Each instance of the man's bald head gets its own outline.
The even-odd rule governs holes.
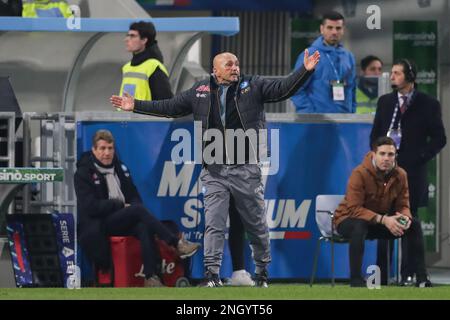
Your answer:
[[[233,54],[229,52],[224,52],[216,55],[213,60],[213,66],[215,67],[219,64],[223,62],[224,60],[231,59],[238,60],[237,57]]]
[[[233,82],[237,82],[239,78],[240,74],[239,61],[235,55],[226,51],[215,56],[213,60],[213,72],[216,77],[218,84],[229,84]]]

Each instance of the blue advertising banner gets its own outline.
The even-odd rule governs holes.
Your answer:
[[[296,11],[304,13],[311,13],[313,8],[313,2],[310,0],[304,0],[300,1],[296,0],[280,0],[276,1],[270,0],[248,0],[244,1],[228,0],[217,1],[205,0],[138,0],[138,2],[144,9],[151,10],[159,10],[164,9],[175,10],[211,10],[215,11],[226,10],[240,10],[263,11]]]
[[[10,221],[6,229],[7,233],[13,268],[15,278],[15,282],[17,287],[27,287],[32,285],[33,281],[28,251],[25,240],[24,228],[23,224],[19,221]]]
[[[75,239],[74,218],[72,213],[54,213],[52,216],[52,220],[56,235],[56,241],[57,243],[60,266],[63,278],[63,284],[65,288],[73,288],[74,277],[76,276],[75,251]]]
[[[316,242],[319,237],[315,219],[315,199],[318,194],[344,194],[348,178],[353,168],[359,164],[369,149],[369,136],[371,125],[362,123],[300,123],[268,122],[268,130],[277,129],[279,136],[279,169],[276,174],[267,176],[265,197],[267,218],[271,236],[272,262],[269,268],[270,277],[283,279],[308,278],[311,273]],[[120,158],[128,167],[147,208],[161,219],[171,219],[177,223],[188,240],[202,242],[204,227],[203,204],[200,186],[197,182],[201,167],[197,164],[189,163],[175,164],[171,159],[171,153],[179,147],[180,140],[171,141],[171,136],[175,129],[184,129],[193,136],[194,126],[191,122],[154,121],[142,122],[100,122],[86,121],[77,123],[77,138],[78,156],[84,151],[90,150],[92,136],[98,129],[109,129],[116,138],[116,149]],[[347,278],[349,274],[347,245],[336,245],[335,274],[337,278]],[[319,259],[318,278],[329,278],[331,266],[329,246],[323,242]],[[198,252],[192,259],[192,278],[203,278],[203,254]],[[368,241],[366,245],[366,252],[363,269],[370,264],[375,264],[376,243]],[[228,277],[232,272],[230,256],[226,246],[221,276]],[[253,271],[250,250],[246,245],[247,270]],[[274,151],[272,138],[272,152]]]
[[[78,277],[75,260],[75,227],[73,214],[69,213],[54,213],[50,214],[12,214],[7,216],[7,232],[12,261],[15,277],[17,287],[60,287],[73,288],[77,283]]]

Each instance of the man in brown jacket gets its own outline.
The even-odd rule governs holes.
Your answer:
[[[349,239],[350,273],[350,286],[359,287],[367,285],[361,276],[361,270],[365,239],[388,239],[404,237],[412,244],[415,255],[415,266],[418,270],[416,287],[430,287],[431,283],[428,279],[425,263],[424,248],[421,226],[418,220],[412,217],[409,206],[409,192],[406,172],[401,168],[396,166],[396,150],[395,143],[390,137],[380,137],[372,144],[372,151],[366,155],[361,165],[355,168],[350,176],[345,197],[336,210],[334,224],[339,234]]]

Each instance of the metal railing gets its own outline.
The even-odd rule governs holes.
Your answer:
[[[0,112],[0,167],[13,167],[15,163],[15,112]]]
[[[32,199],[32,192],[30,184],[24,187],[24,196],[23,213],[33,212],[33,208],[38,207],[40,212],[45,208],[50,208],[49,212],[56,210],[61,213],[66,212],[71,212],[75,206],[75,195],[73,182],[73,178],[75,170],[76,155],[75,130],[75,119],[73,114],[61,113],[50,114],[44,113],[24,113],[23,118],[24,166],[31,167],[64,168],[63,182],[47,183],[40,183],[36,185],[35,193],[36,199]]]

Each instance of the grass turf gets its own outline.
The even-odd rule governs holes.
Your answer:
[[[351,288],[347,285],[338,284],[333,288],[329,285],[316,285],[311,288],[304,284],[273,284],[268,288],[229,287],[217,288],[199,288],[195,287],[185,288],[85,288],[72,290],[60,288],[0,288],[0,300],[150,300],[251,300],[332,300],[337,299],[344,300],[450,300],[450,286],[442,285],[431,288],[399,287],[393,286],[370,290],[366,288]]]

